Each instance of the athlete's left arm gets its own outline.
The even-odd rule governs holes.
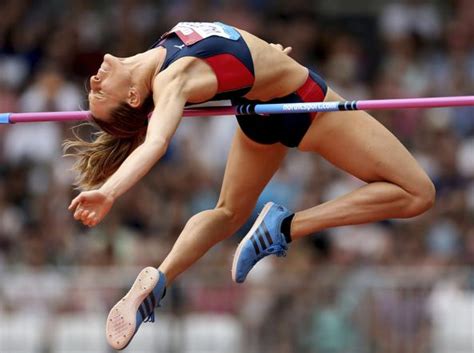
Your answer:
[[[284,54],[289,55],[291,53],[292,49],[292,47],[283,47],[283,45],[278,43],[269,43],[270,45],[271,46],[276,49],[283,52]]]
[[[78,195],[71,203],[69,208],[74,214],[74,218],[89,226],[95,226],[106,216],[116,199],[138,182],[166,152],[170,141],[176,130],[181,120],[185,104],[187,100],[186,80],[184,76],[171,71],[163,76],[158,75],[154,80],[153,87],[155,107],[149,122],[145,139],[126,159],[118,169],[98,190],[86,191]]]

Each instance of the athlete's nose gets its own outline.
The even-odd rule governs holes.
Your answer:
[[[94,75],[90,77],[90,85],[91,89],[95,91],[100,89],[100,80],[99,76],[95,75]]]

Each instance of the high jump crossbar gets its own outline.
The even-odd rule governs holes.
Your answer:
[[[256,114],[261,115],[295,113],[330,112],[337,111],[370,110],[404,109],[413,108],[429,108],[474,106],[474,96],[454,96],[450,97],[415,98],[399,99],[367,100],[320,102],[297,103],[247,104],[232,106],[204,107],[188,108],[184,110],[183,117],[193,117],[239,115],[249,115]],[[36,112],[14,113],[0,113],[0,124],[8,124],[32,122],[73,121],[82,121],[90,119],[90,111],[62,111],[60,112]]]

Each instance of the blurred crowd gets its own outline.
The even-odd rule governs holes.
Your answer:
[[[373,111],[373,115],[393,132],[413,154],[434,181],[438,193],[435,207],[427,213],[412,220],[389,220],[375,224],[329,229],[293,244],[286,260],[269,260],[258,265],[245,286],[237,288],[229,282],[233,250],[253,219],[237,235],[218,245],[179,281],[171,295],[176,310],[229,312],[237,316],[249,333],[247,344],[258,352],[447,352],[451,341],[464,353],[474,348],[474,107],[423,110]],[[341,11],[331,14],[320,11],[323,1],[203,0],[148,1],[144,0],[97,1],[89,0],[2,0],[0,10],[0,112],[57,111],[87,109],[87,77],[95,73],[106,51],[122,57],[146,50],[165,31],[180,20],[221,21],[249,31],[269,41],[293,47],[292,57],[320,72],[332,88],[348,99],[362,99],[470,95],[474,92],[474,8],[471,0],[431,1],[426,0],[382,1],[363,12]],[[220,189],[229,143],[237,125],[234,118],[200,118],[184,120],[165,157],[134,189],[119,200],[105,222],[91,230],[75,222],[66,208],[76,193],[71,160],[62,157],[61,142],[72,135],[70,123],[20,124],[0,127],[0,277],[13,269],[29,272],[77,268],[160,265],[188,218],[200,210],[214,207]],[[297,210],[329,200],[361,185],[360,181],[340,171],[317,156],[291,150],[283,166],[262,194],[254,214],[270,199]],[[0,282],[0,310],[13,311],[23,295],[9,295]],[[464,333],[447,334],[453,317],[464,317]],[[119,290],[103,300],[108,306],[121,295]],[[80,131],[85,136],[92,131],[85,127]],[[75,302],[74,311],[84,307]]]

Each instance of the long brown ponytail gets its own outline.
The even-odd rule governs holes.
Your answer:
[[[69,157],[74,157],[76,160],[73,166],[73,170],[77,171],[78,175],[75,184],[84,190],[92,189],[101,185],[114,173],[133,150],[143,142],[145,136],[148,119],[148,114],[153,110],[153,100],[150,95],[139,108],[134,108],[125,103],[122,103],[110,113],[110,122],[91,117],[94,123],[90,122],[77,126],[73,129],[74,139],[66,140],[63,144],[64,156]],[[78,129],[84,125],[98,126],[100,130],[93,133],[91,141],[86,140],[79,136]]]

